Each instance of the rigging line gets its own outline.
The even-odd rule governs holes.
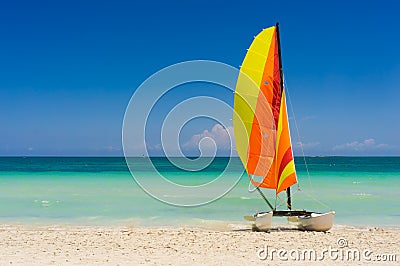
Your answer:
[[[286,208],[287,204],[286,199],[284,199],[278,195],[277,198],[279,202],[277,205],[277,208],[285,206]],[[292,210],[301,210],[303,209],[296,208],[295,209],[292,205]]]
[[[320,205],[327,209],[332,210],[332,208],[331,206],[324,203],[317,198],[312,194],[302,190],[303,191],[294,191],[296,195],[297,193],[298,192],[302,192],[302,194],[311,199]],[[287,205],[286,199],[284,199],[278,194],[276,197],[276,202],[275,200],[276,205],[276,209],[277,208],[284,206],[288,206]],[[302,209],[294,208],[292,205],[292,210],[300,210]],[[292,193],[291,198],[293,195]],[[277,202],[279,203],[276,203]]]
[[[314,195],[304,192],[304,195],[310,198],[318,203],[322,206],[326,207],[328,209],[332,210],[332,207],[326,204],[319,200],[315,197],[314,196]]]
[[[286,79],[284,77],[283,81],[285,86],[284,87],[286,91],[288,98],[287,96],[289,103],[290,107],[293,118],[296,131],[301,151],[305,166],[307,174],[308,180],[310,184],[312,190],[314,193],[314,189],[312,185],[309,171],[307,163],[305,156],[304,150],[299,131],[296,119],[294,113],[294,111],[290,95],[287,85]],[[298,182],[298,190],[300,190],[300,185]]]
[[[315,191],[314,191],[311,193],[309,193],[305,190],[294,190],[296,191],[292,191],[292,193],[290,197],[292,198],[298,193],[299,193],[305,196],[322,206],[330,210],[333,210],[331,206],[321,201],[317,198],[315,196]],[[277,209],[278,208],[282,206],[286,206],[287,204],[287,202],[285,200],[278,196],[278,200],[281,202],[277,205]],[[293,205],[292,208],[294,210],[299,208],[293,208]],[[310,183],[311,185],[311,180]]]
[[[276,206],[279,207],[286,206],[287,204],[286,200],[282,199],[279,195],[276,195],[276,200],[279,200],[279,204]]]
[[[301,140],[301,139],[297,123],[294,113],[294,111],[287,84],[287,83],[284,77],[283,81],[285,86],[284,87],[286,91],[287,94],[290,107],[293,118],[296,131],[299,142],[300,147],[306,170],[309,184],[313,195],[314,194],[316,193],[312,184],[309,170],[304,151],[303,144]],[[328,205],[322,202],[309,193],[304,192],[304,195],[314,200],[323,206],[328,207],[326,208],[330,209],[332,208]],[[297,194],[297,191],[298,193],[300,189],[300,185],[298,181],[298,190],[294,192],[291,196],[293,198],[293,194]]]

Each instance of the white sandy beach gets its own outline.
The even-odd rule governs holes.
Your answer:
[[[400,264],[400,228],[385,228],[336,226],[330,231],[326,233],[308,232],[280,229],[275,229],[268,233],[260,232],[253,232],[244,225],[240,228],[225,230],[214,230],[197,228],[153,227],[107,227],[85,226],[45,226],[1,225],[0,230],[0,265],[153,265],[265,265],[296,264],[303,265],[310,264],[310,259],[298,257],[295,262],[293,258],[305,250],[315,250],[317,257],[317,262],[312,258],[311,263],[330,265],[338,263],[362,265],[368,263],[380,265]],[[272,253],[273,259],[269,256],[265,260],[261,260],[258,255],[260,249],[267,246],[269,255],[274,249],[284,249],[288,253],[281,253],[281,258],[277,256],[277,251]],[[351,249],[360,251],[361,259],[353,261],[353,257],[348,261],[345,253]],[[378,260],[393,260],[393,255],[390,259],[388,254],[396,254],[395,262],[383,262]],[[320,261],[324,248],[332,251],[325,251],[324,258]],[[343,259],[340,258],[340,249],[344,252]],[[363,252],[367,252],[367,257],[363,257]],[[337,239],[342,239],[340,245]],[[259,255],[264,256],[262,251]]]

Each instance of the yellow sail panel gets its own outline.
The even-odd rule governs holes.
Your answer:
[[[234,112],[233,116],[234,132],[236,144],[236,149],[239,156],[244,166],[246,167],[247,163],[248,144],[249,138],[254,116],[254,112],[251,105],[252,100],[250,95],[243,95],[235,94],[234,101]],[[252,83],[249,87],[255,86]],[[242,84],[244,83],[242,80]]]
[[[269,118],[273,116],[268,102],[261,90],[267,59],[270,53],[271,43],[273,43],[273,49],[275,49],[273,41],[275,37],[275,26],[264,30],[256,36],[247,53],[241,67],[236,87],[234,102],[234,113],[233,118],[236,147],[239,156],[248,174],[255,174],[265,176],[269,169],[273,159],[274,149],[274,144],[273,137],[275,129]]]
[[[255,96],[258,97],[259,89],[264,70],[265,63],[267,60],[268,54],[273,36],[275,31],[275,27],[271,27],[266,29],[265,29],[255,37],[246,55],[241,67],[240,72],[245,74],[251,78],[258,86],[258,90],[255,88],[249,90],[244,87],[238,82],[236,88],[236,92],[246,92]]]

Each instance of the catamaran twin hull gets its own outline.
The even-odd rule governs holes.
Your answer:
[[[308,231],[315,231],[324,232],[329,230],[332,228],[334,221],[334,216],[335,212],[333,211],[325,213],[320,213],[300,211],[277,211],[275,212],[272,211],[268,212],[258,213],[253,216],[247,216],[244,218],[253,222],[253,229],[259,231],[269,231],[272,227],[272,216],[287,216],[289,221],[297,224],[298,229]],[[302,215],[295,216],[296,212],[300,213]]]
[[[290,193],[290,187],[298,182],[292,149],[286,104],[280,42],[279,23],[275,26],[265,29],[255,37],[249,48],[241,66],[235,92],[233,121],[237,152],[248,175],[250,180],[272,211],[244,217],[254,221],[254,226],[259,230],[270,230],[272,223],[272,216],[291,216],[290,221],[296,221],[300,229],[307,230],[326,231],[332,228],[335,212],[321,213],[291,210],[292,206],[292,197]],[[262,192],[260,188],[269,189],[274,189],[277,195],[282,192],[286,191],[287,197],[287,211],[280,211],[275,209]],[[255,181],[252,176],[262,177],[262,181]]]

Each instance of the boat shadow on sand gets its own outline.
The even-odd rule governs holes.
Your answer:
[[[255,226],[253,224],[251,228],[249,228],[235,229],[231,231],[238,232],[261,232],[265,233],[282,232],[314,232],[316,231],[302,229],[295,226],[289,226],[291,225],[285,226],[280,226],[274,227],[266,231],[262,230],[260,230]],[[326,232],[320,232],[323,233],[331,233],[328,231],[324,231]]]

